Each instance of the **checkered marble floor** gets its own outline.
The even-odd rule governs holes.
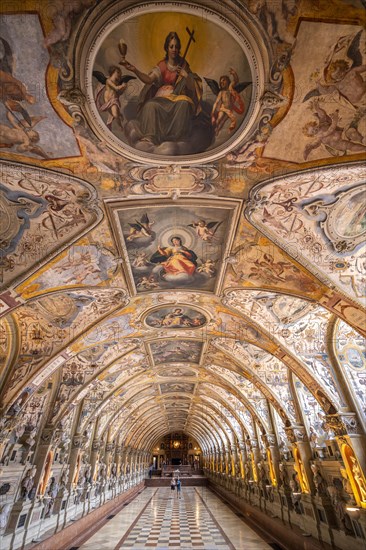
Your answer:
[[[218,549],[225,550],[234,548],[223,532],[194,488],[186,488],[183,492],[181,498],[177,498],[177,494],[168,488],[161,488],[153,497],[149,504],[129,531],[123,538],[117,548],[145,549],[149,548],[170,549],[176,548],[187,549],[207,549],[214,550]]]
[[[99,550],[140,549],[173,550],[177,549],[186,550],[270,550],[270,546],[212,492],[206,487],[183,487],[181,499],[177,498],[176,492],[172,493],[170,488],[147,488],[127,506],[119,512],[81,546],[79,550]]]

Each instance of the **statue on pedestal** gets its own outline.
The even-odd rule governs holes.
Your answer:
[[[29,496],[32,489],[34,485],[34,478],[36,471],[36,466],[32,466],[32,467],[28,469],[24,477],[21,482],[21,494],[20,492],[21,499],[25,500],[30,497]]]
[[[281,486],[285,489],[289,489],[290,488],[289,481],[289,476],[285,465],[282,461],[279,465],[280,477]]]
[[[354,479],[354,480],[358,488],[359,492],[361,498],[359,499],[363,502],[366,502],[366,484],[360,467],[355,457],[351,456],[352,466],[352,471]]]
[[[316,464],[312,464],[311,469],[313,473],[313,482],[316,489],[316,494],[319,496],[323,496],[327,494],[327,485],[323,477],[322,476],[318,467]]]

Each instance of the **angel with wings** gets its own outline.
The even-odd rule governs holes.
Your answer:
[[[364,97],[366,93],[366,82],[362,75],[366,70],[366,65],[363,61],[361,45],[362,39],[362,29],[356,33],[340,37],[329,53],[323,71],[323,78],[317,82],[317,87],[306,94],[302,102],[304,102],[311,98],[338,92],[340,99],[343,99],[348,105],[356,109],[364,106]]]
[[[197,235],[200,239],[206,242],[210,242],[214,239],[216,231],[223,222],[218,222],[214,221],[208,222],[202,219],[198,220],[198,221],[188,225],[188,227],[194,228]]]
[[[34,128],[37,124],[47,117],[41,116],[29,116],[28,114],[27,121],[25,118],[21,119],[15,117],[11,111],[8,110],[7,117],[12,126],[0,123],[0,148],[10,148],[15,147],[15,150],[19,153],[28,153],[39,156],[44,159],[48,159],[49,155],[38,144],[40,140],[40,135]]]
[[[212,124],[215,129],[215,135],[218,136],[227,118],[230,119],[229,133],[235,129],[237,124],[235,113],[240,115],[244,113],[245,107],[244,102],[240,94],[243,90],[251,84],[251,82],[240,82],[236,71],[231,67],[229,71],[230,76],[226,75],[221,76],[218,83],[214,80],[206,78],[204,79],[217,98],[212,108],[211,115],[211,120]]]
[[[154,240],[156,235],[154,231],[152,231],[151,227],[155,222],[149,220],[147,213],[142,215],[140,220],[135,220],[135,223],[129,223],[130,229],[130,233],[127,238],[127,241],[133,241],[137,239],[144,238]]]
[[[109,69],[109,76],[107,77],[99,71],[93,71],[93,75],[102,85],[96,95],[96,102],[98,109],[102,112],[108,112],[107,127],[112,131],[113,122],[117,121],[122,130],[123,116],[120,107],[120,97],[126,89],[128,82],[136,77],[131,76],[122,76],[122,72],[120,68],[116,66],[111,66]]]

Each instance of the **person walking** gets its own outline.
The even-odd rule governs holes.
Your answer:
[[[181,480],[178,478],[176,482],[177,496],[177,498],[181,499]]]
[[[176,486],[176,482],[174,477],[173,479],[172,477],[170,487],[172,492],[175,491]]]

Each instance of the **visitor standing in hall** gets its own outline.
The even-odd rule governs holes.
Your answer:
[[[180,499],[181,497],[181,480],[178,478],[176,481],[177,497],[178,498]]]
[[[174,477],[173,479],[172,477],[170,487],[171,487],[171,491],[175,491],[176,486],[176,482]]]

